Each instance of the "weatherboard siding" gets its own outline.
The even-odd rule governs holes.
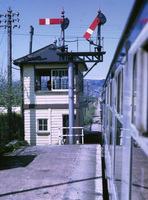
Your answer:
[[[59,139],[59,132],[60,134],[59,130],[60,132],[59,128],[63,126],[63,121],[62,117],[63,119],[62,115],[67,114],[68,114],[68,109],[52,109],[52,112],[51,117],[52,115],[51,122],[51,131],[52,129],[51,134],[52,145],[53,144],[57,144]]]
[[[43,145],[58,144],[59,140],[59,136],[60,130],[59,128],[63,127],[63,115],[67,115],[69,114],[69,110],[67,109],[27,109],[24,111],[25,117],[25,140],[27,140],[29,144],[34,145]],[[49,135],[43,134],[38,134],[37,127],[37,123],[38,119],[48,119],[48,132],[50,133]]]
[[[24,89],[24,104],[34,104],[35,102],[34,86],[34,67],[33,65],[29,65],[29,66],[23,68],[23,73]]]
[[[59,128],[63,127],[63,115],[69,115],[69,110],[67,109],[52,109],[51,114],[51,138],[52,144],[58,144],[59,140],[59,136],[60,132]],[[74,112],[76,115],[76,110]]]
[[[52,93],[54,94],[50,93],[46,93],[48,94],[42,94],[44,95],[38,94],[37,93],[35,98],[36,104],[67,104],[69,103],[69,99],[68,94],[60,93],[62,94],[58,93]],[[74,103],[76,103],[76,98],[74,98]]]
[[[50,109],[45,109],[39,110],[33,109],[29,109],[24,111],[25,116],[24,121],[25,119],[25,140],[27,140],[29,144],[34,145],[46,145],[51,144],[50,133],[49,135],[45,134],[37,134],[37,120],[40,119],[48,119],[48,132],[51,132],[50,127],[50,119],[51,121],[50,113]]]
[[[34,120],[36,115],[36,113],[34,109],[30,109],[32,110],[25,110],[24,113],[25,131],[25,140],[27,140],[29,144],[34,145],[36,145],[36,120]],[[32,121],[30,120],[33,119]]]

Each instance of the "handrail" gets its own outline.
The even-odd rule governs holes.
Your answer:
[[[82,138],[82,144],[84,144],[84,127],[59,127],[59,145],[62,145],[62,141],[63,139],[62,138],[66,136],[66,137],[73,136],[81,136]],[[68,134],[64,134],[63,136],[62,130],[65,129],[71,129],[69,128],[74,129],[81,129],[81,132],[83,133],[79,134],[73,134],[75,135]]]

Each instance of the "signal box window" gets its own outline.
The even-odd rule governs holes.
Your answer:
[[[68,89],[68,70],[66,69],[53,70],[49,69],[36,69],[35,74],[36,74],[35,83],[35,90],[38,91],[46,91],[59,90],[63,90]]]
[[[35,72],[36,77],[35,78],[35,90],[38,91],[46,91],[51,90],[51,70],[49,69],[37,69]]]
[[[68,89],[68,70],[52,70],[52,82],[53,86],[52,84],[53,88],[51,89]]]
[[[38,131],[45,131],[45,133],[48,129],[48,120],[46,119],[38,119]]]

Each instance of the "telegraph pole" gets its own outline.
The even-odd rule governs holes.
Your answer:
[[[30,26],[30,41],[29,52],[31,55],[32,51],[32,45],[34,32],[34,27],[32,26]]]
[[[0,20],[0,24],[1,23],[3,22],[7,24],[3,25],[0,25],[0,27],[8,28],[7,29],[8,44],[7,51],[7,63],[8,79],[8,88],[9,92],[8,103],[8,117],[9,122],[8,123],[9,129],[11,132],[11,116],[12,108],[11,101],[12,85],[12,28],[18,27],[18,28],[21,26],[17,25],[12,25],[12,23],[16,21],[19,22],[19,19],[18,18],[14,19],[13,17],[16,15],[17,16],[19,16],[19,13],[12,13],[12,11],[10,7],[9,8],[7,11],[7,14],[0,14],[0,19],[1,17],[5,17],[5,19],[4,20]],[[11,139],[10,131],[9,134],[9,135]]]

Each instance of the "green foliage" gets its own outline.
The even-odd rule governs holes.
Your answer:
[[[29,145],[28,142],[23,140],[24,141],[22,141],[15,140],[11,142],[5,146],[5,151],[10,152],[8,151],[13,151],[17,150],[21,148],[21,146],[28,146]]]
[[[11,106],[14,107],[20,106],[21,101],[21,97],[20,88],[19,82],[13,82],[11,87],[7,81],[7,75],[1,71],[0,76],[0,119],[0,154],[4,151],[5,147],[6,143],[7,144],[12,140],[17,139],[22,140],[23,138],[23,120],[21,116],[19,114],[13,113],[12,112],[9,118],[7,113],[3,113],[2,114],[3,110],[9,109],[7,108]]]
[[[19,141],[19,145],[22,146],[29,146],[29,143],[25,140],[21,140],[23,141]]]
[[[4,150],[5,148],[5,145],[9,143],[10,141],[15,140],[21,140],[19,141],[23,140],[23,120],[22,116],[17,113],[12,113],[11,116],[11,121],[10,125],[8,119],[9,121],[8,115],[7,113],[4,113],[0,114],[0,152],[1,154]],[[17,148],[16,146],[15,148]]]
[[[23,135],[23,121],[22,116],[17,113],[11,113],[11,117],[10,120],[7,113],[1,114],[0,115],[0,139],[6,138],[4,139],[7,141],[9,141],[13,139],[22,139]],[[9,134],[11,131],[11,138],[9,138]],[[9,120],[11,121],[8,121]]]
[[[6,144],[4,141],[0,141],[0,156],[5,152],[5,148]]]
[[[5,77],[3,73],[1,74],[0,75],[0,106],[2,107],[9,108],[7,107],[11,104],[13,106],[19,106],[21,102],[21,98],[20,89],[19,82],[14,82],[13,81],[12,86],[10,91],[10,85],[9,87],[8,83],[6,79],[6,75]]]
[[[87,125],[92,123],[93,118],[95,110],[95,106],[94,105],[89,108],[87,108],[86,112],[86,116],[84,118],[84,125]]]

